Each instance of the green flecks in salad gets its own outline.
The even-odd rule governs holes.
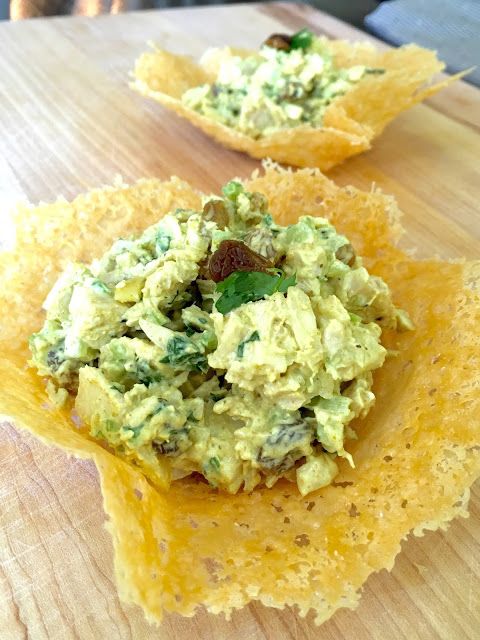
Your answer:
[[[350,423],[354,418],[364,416],[373,405],[372,372],[382,366],[387,353],[380,341],[382,328],[413,328],[407,314],[394,306],[387,283],[367,271],[350,242],[323,218],[302,215],[296,224],[282,227],[274,222],[263,195],[246,191],[240,182],[230,182],[223,188],[223,197],[207,198],[202,211],[175,210],[135,238],[118,239],[105,254],[89,265],[71,264],[59,278],[44,302],[46,320],[41,330],[30,337],[31,363],[47,378],[50,397],[59,404],[74,395],[76,411],[90,429],[92,436],[106,442],[118,455],[141,468],[160,487],[193,473],[200,474],[214,487],[234,493],[242,489],[250,491],[263,482],[268,488],[281,478],[295,482],[303,495],[330,483],[336,474],[338,456],[353,462],[346,448],[346,439],[354,436]]]
[[[316,37],[306,28],[292,35],[276,34],[270,36],[261,47],[257,55],[245,57],[233,55],[222,62],[215,82],[188,89],[181,98],[184,104],[205,116],[254,138],[261,137],[282,129],[308,124],[314,127],[321,127],[325,108],[336,98],[344,94],[369,73],[383,73],[382,69],[370,68],[364,65],[357,65],[349,67],[337,67],[325,41]]]

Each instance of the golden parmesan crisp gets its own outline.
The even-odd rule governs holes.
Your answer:
[[[403,111],[420,102],[449,84],[459,76],[455,76],[435,84],[429,84],[434,76],[444,68],[434,52],[412,44],[382,53],[366,42],[350,43],[342,40],[324,40],[339,68],[361,65],[385,70],[385,73],[366,76],[343,95],[338,97],[325,109],[322,127],[313,127],[307,124],[279,130],[259,138],[253,138],[191,109],[182,102],[181,97],[186,90],[205,83],[213,83],[221,63],[235,55],[243,57],[254,55],[254,51],[226,48],[207,50],[198,63],[185,56],[178,56],[158,48],[141,55],[136,62],[132,87],[141,94],[157,101],[186,119],[225,146],[247,153],[256,158],[271,158],[276,161],[300,167],[315,167],[326,170],[342,162],[347,158],[370,149],[373,139],[381,133],[386,125]]]
[[[410,532],[420,536],[426,530],[445,526],[454,516],[465,516],[470,486],[480,475],[479,376],[480,367],[479,300],[480,263],[449,263],[436,260],[417,262],[394,247],[401,230],[395,201],[377,190],[366,194],[351,187],[339,188],[315,170],[287,172],[267,163],[263,174],[255,173],[245,188],[262,192],[270,199],[270,210],[282,224],[293,222],[299,213],[325,216],[352,240],[370,270],[386,279],[397,303],[409,312],[416,325],[415,332],[384,334],[384,345],[400,352],[375,373],[376,405],[364,420],[355,423],[359,438],[351,447],[357,468],[342,462],[335,483],[302,499],[294,485],[282,481],[270,489],[259,489],[250,494],[226,495],[192,479],[177,480],[165,494],[153,488],[138,470],[112,455],[73,425],[68,410],[45,410],[45,383],[27,366],[27,336],[41,325],[40,304],[67,260],[90,260],[118,236],[138,231],[174,207],[199,207],[200,194],[175,178],[166,183],[150,180],[93,191],[72,201],[21,209],[16,213],[17,247],[1,256],[2,281],[1,304],[11,310],[1,319],[0,412],[41,439],[79,457],[94,459],[99,470],[106,513],[115,551],[115,571],[121,597],[142,607],[149,620],[159,622],[166,610],[190,616],[202,605],[210,612],[227,614],[255,599],[273,607],[296,606],[302,616],[312,609],[319,624],[341,607],[355,607],[361,586],[372,572],[391,568],[403,538]]]

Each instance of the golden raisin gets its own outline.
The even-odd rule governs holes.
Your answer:
[[[336,258],[344,263],[349,266],[351,266],[355,263],[356,255],[352,245],[349,243],[338,248],[335,254]]]
[[[228,218],[228,213],[225,206],[224,202],[221,200],[210,200],[205,203],[203,209],[203,213],[206,220],[210,220],[215,222],[219,229],[223,229],[228,226],[229,219]]]

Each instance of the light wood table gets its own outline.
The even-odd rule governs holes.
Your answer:
[[[255,604],[234,615],[231,622],[200,612],[193,620],[169,616],[158,630],[146,624],[140,610],[119,603],[113,580],[111,542],[103,527],[104,517],[96,470],[92,464],[71,459],[4,424],[0,429],[0,640],[214,639],[386,639],[457,640],[480,639],[480,490],[473,491],[470,519],[453,522],[449,530],[407,540],[391,574],[383,572],[370,578],[357,611],[341,611],[319,629],[290,610],[277,612]],[[0,203],[2,212],[19,200],[53,200],[59,193],[69,198],[86,189],[110,182],[119,173],[129,182],[143,176],[168,177],[175,173],[205,190],[215,190],[231,176],[247,176],[259,163],[247,157],[221,148],[187,123],[127,89],[127,73],[149,38],[174,51],[198,54],[208,45],[255,46],[273,31],[296,29],[305,25],[333,37],[364,38],[363,34],[326,15],[302,5],[270,4],[145,12],[95,18],[59,18],[0,24]],[[396,197],[404,211],[408,243],[417,245],[419,255],[480,257],[480,92],[464,83],[458,83],[401,117],[386,130],[371,152],[350,161],[330,174],[336,181],[368,189],[372,181]]]

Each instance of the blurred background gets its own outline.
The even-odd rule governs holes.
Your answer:
[[[448,71],[452,73],[475,67],[466,78],[467,81],[480,86],[480,0],[306,0],[305,3],[330,14],[350,24],[369,32],[394,45],[413,42],[437,51],[441,59],[446,61]],[[116,14],[127,11],[221,4],[230,4],[231,0],[147,0],[0,0],[0,20],[15,20],[62,15],[72,15],[95,16],[101,14]]]
[[[146,9],[165,8],[214,4],[229,4],[229,0],[225,2],[204,0],[0,0],[0,19],[18,20],[32,17],[62,15],[82,15],[93,16],[105,13],[110,13],[114,14],[127,11]],[[378,6],[379,2],[375,0],[313,0],[307,3],[359,27],[363,27],[364,17]]]

